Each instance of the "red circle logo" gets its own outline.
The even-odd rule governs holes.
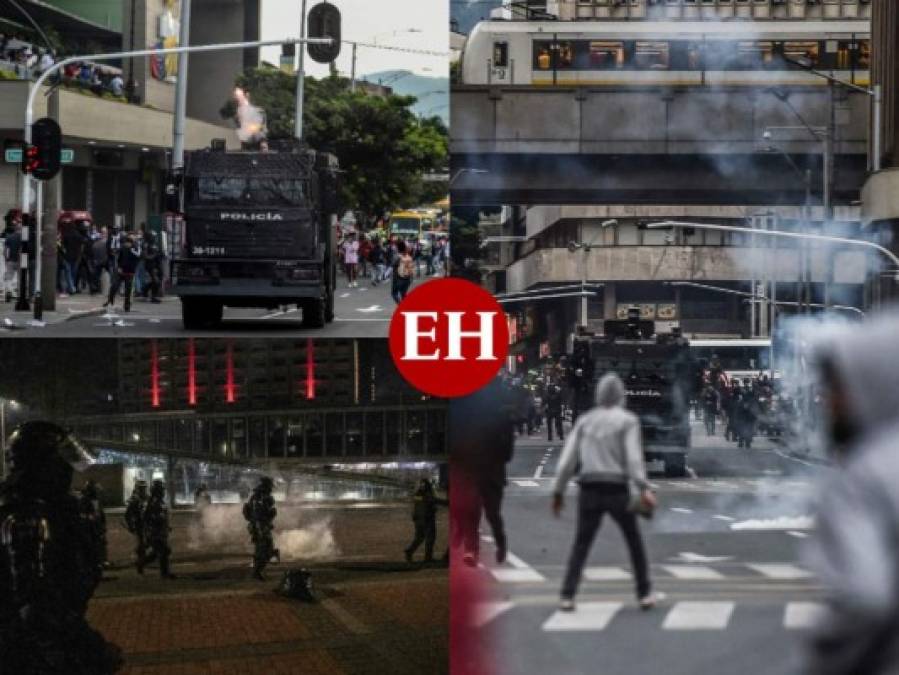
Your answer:
[[[408,382],[421,391],[436,396],[449,398],[465,396],[480,389],[494,378],[501,367],[508,351],[509,334],[503,309],[491,294],[476,284],[458,279],[450,278],[430,281],[413,290],[396,309],[390,324],[389,339],[391,354],[398,369]]]

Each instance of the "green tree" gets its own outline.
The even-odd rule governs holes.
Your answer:
[[[439,118],[418,119],[410,109],[415,102],[414,97],[371,95],[359,90],[351,93],[348,79],[333,75],[322,79],[306,77],[305,89],[304,137],[311,147],[336,154],[343,172],[341,188],[344,203],[367,218],[376,218],[386,211],[415,206],[424,201],[433,201],[445,195],[446,188],[423,181],[423,173],[445,172],[448,154],[448,130]],[[296,78],[274,68],[263,67],[249,70],[237,78],[236,85],[249,93],[252,102],[265,110],[270,139],[290,138],[294,131]],[[229,100],[221,110],[222,117],[233,118],[236,112],[235,101]]]

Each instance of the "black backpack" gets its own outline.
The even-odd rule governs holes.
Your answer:
[[[304,569],[293,569],[285,572],[276,590],[281,595],[307,602],[314,602],[312,578],[311,573]]]

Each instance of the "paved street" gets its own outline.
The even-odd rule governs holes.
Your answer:
[[[386,282],[373,287],[370,280],[360,280],[358,287],[348,288],[344,277],[339,276],[335,307],[335,321],[322,329],[303,329],[302,312],[296,308],[280,311],[257,309],[226,308],[222,325],[219,331],[185,331],[182,325],[180,301],[174,296],[166,296],[161,304],[153,304],[141,298],[135,299],[131,313],[123,313],[121,298],[117,301],[115,311],[109,312],[101,308],[105,298],[101,295],[90,296],[81,294],[57,300],[57,311],[45,312],[43,325],[35,325],[32,312],[14,312],[14,303],[0,303],[0,337],[174,337],[207,336],[222,333],[232,337],[283,337],[300,333],[319,338],[387,337],[389,323],[396,305],[390,294],[390,283]],[[413,288],[429,278],[421,277],[414,280]]]
[[[242,675],[280,673],[446,673],[448,660],[448,579],[445,565],[404,562],[401,551],[412,535],[408,503],[371,503],[345,507],[279,506],[275,538],[282,551],[282,562],[270,565],[267,583],[250,578],[251,549],[239,505],[215,505],[207,518],[208,528],[197,530],[194,512],[179,510],[174,513],[172,539],[174,580],[161,580],[154,565],[139,577],[131,563],[133,543],[121,523],[121,508],[108,512],[110,568],[90,605],[88,621],[125,652],[126,666],[122,672],[131,675],[234,673]],[[310,604],[282,597],[272,592],[285,569],[302,567],[311,570],[317,602]],[[445,545],[446,513],[441,508],[438,529],[438,555]]]
[[[601,673],[605,675],[663,672],[667,674],[726,673],[796,673],[803,633],[820,608],[821,590],[801,562],[800,546],[811,528],[809,501],[816,476],[826,470],[794,459],[768,442],[756,442],[752,450],[739,450],[719,436],[708,438],[698,424],[693,429],[694,449],[687,458],[693,478],[669,479],[650,477],[661,502],[653,521],[642,521],[655,589],[666,597],[653,612],[641,613],[635,603],[629,563],[622,538],[613,522],[606,520],[594,545],[574,613],[557,612],[558,593],[574,531],[577,487],[569,486],[564,516],[557,522],[550,513],[551,483],[561,446],[537,434],[517,441],[504,508],[511,552],[505,565],[495,566],[490,537],[484,532],[483,567],[471,573],[487,577],[494,598],[479,613],[484,636],[500,640],[498,663],[503,673]]]

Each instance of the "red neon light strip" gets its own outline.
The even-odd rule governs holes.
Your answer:
[[[151,403],[153,408],[160,407],[160,390],[159,381],[158,358],[158,346],[156,340],[151,340]]]
[[[196,378],[195,365],[195,348],[194,339],[190,338],[188,341],[188,403],[192,406],[197,404]]]
[[[316,394],[315,373],[314,348],[314,343],[311,338],[307,338],[306,379],[306,397],[309,401],[315,399]]]
[[[226,402],[230,404],[234,403],[236,400],[236,390],[234,382],[233,357],[233,349],[232,342],[229,340],[227,344],[226,361],[226,381],[225,388]]]

